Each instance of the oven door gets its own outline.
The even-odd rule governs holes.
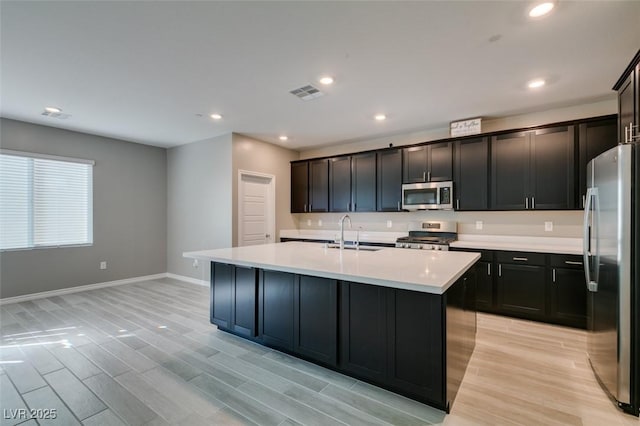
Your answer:
[[[413,184],[403,184],[402,189],[402,209],[412,211],[419,210],[440,209],[440,188],[442,185],[438,183],[415,183]]]

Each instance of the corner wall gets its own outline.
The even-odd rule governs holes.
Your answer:
[[[2,148],[46,154],[95,160],[93,179],[93,246],[6,251],[0,252],[0,297],[4,298],[166,272],[166,149],[7,119],[0,119],[0,139]],[[107,261],[108,269],[99,270],[100,261]]]
[[[289,229],[296,228],[297,224],[293,216],[290,212],[290,161],[299,160],[299,152],[287,149],[242,135],[233,133],[233,170],[232,174],[233,184],[232,218],[233,240],[233,247],[238,246],[238,170],[244,170],[274,175],[276,180],[276,236],[274,241],[278,241],[277,236],[280,229]]]
[[[167,234],[166,256],[167,262],[167,272],[183,276],[209,281],[210,273],[208,262],[201,262],[197,268],[193,268],[193,260],[184,258],[181,253],[189,251],[230,247],[232,243],[232,134],[227,134],[218,137],[175,147],[168,150],[167,159],[167,220],[166,224]]]

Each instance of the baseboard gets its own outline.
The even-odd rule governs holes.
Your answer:
[[[0,298],[0,305],[22,302],[31,300],[57,296],[96,289],[121,285],[156,279],[166,278],[169,274],[165,273],[161,273],[152,275],[142,276],[112,281],[72,287],[56,290],[35,293],[19,296],[4,298]]]
[[[171,273],[166,273],[166,277],[169,278],[175,279],[186,282],[192,284],[209,287],[209,282],[205,280],[201,280],[194,278],[189,277],[175,274]]]

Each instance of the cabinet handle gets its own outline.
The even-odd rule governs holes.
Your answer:
[[[585,202],[585,195],[583,195],[582,198],[582,207],[584,210]]]
[[[532,203],[532,209],[535,209],[535,197],[531,197]]]
[[[312,212],[312,204],[309,204],[309,212]]]
[[[491,276],[491,263],[487,263],[487,275],[490,276]]]
[[[576,261],[566,261],[563,263],[570,265],[577,265],[582,266],[583,264],[582,262]]]
[[[502,269],[501,264],[497,265],[500,267],[498,269],[499,277],[503,276],[502,275]]]
[[[624,142],[625,144],[628,143],[628,128],[626,125],[624,128]]]
[[[350,208],[351,204],[351,203],[347,203],[347,210],[348,212],[352,210]]]
[[[456,209],[459,210],[460,208],[460,202],[458,198],[456,201]]]
[[[524,257],[513,257],[513,260],[516,261],[528,261],[528,258]]]
[[[431,173],[429,170],[428,175],[428,180],[430,183],[431,179]]]
[[[557,269],[553,268],[552,273],[552,280],[555,284],[556,280],[556,270]]]
[[[304,212],[307,212],[307,205],[305,202],[304,207]]]
[[[398,201],[397,204],[397,210],[400,211],[401,210],[400,207],[400,201]]]
[[[424,182],[428,181],[426,179],[426,172],[423,172],[423,182]]]
[[[525,209],[529,209],[528,197],[526,197],[525,200]]]

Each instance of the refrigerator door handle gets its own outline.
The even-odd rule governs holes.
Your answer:
[[[590,252],[590,241],[589,224],[591,215],[593,199],[597,192],[597,188],[588,188],[586,196],[586,200],[584,213],[583,234],[583,253],[586,283],[588,290],[593,292],[597,291],[597,282],[592,281],[591,273]]]

